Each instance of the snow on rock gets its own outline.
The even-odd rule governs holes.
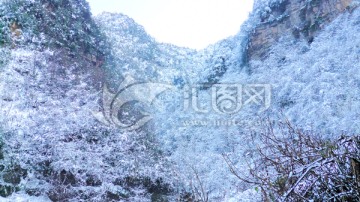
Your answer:
[[[51,201],[48,197],[40,196],[38,197],[34,196],[30,196],[26,194],[16,193],[6,198],[0,197],[0,201],[3,202],[51,202]]]

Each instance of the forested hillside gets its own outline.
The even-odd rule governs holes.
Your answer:
[[[252,13],[236,35],[222,40],[202,50],[196,50],[158,42],[129,16],[117,13],[103,13],[97,16],[92,16],[88,3],[84,0],[1,0],[0,6],[0,201],[177,201],[360,201],[360,121],[360,39],[358,35],[360,28],[360,3],[355,0],[256,0]]]

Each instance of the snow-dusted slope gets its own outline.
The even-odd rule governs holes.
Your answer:
[[[184,66],[183,63],[191,59],[195,51],[190,49],[176,47],[170,44],[159,44],[150,36],[145,31],[143,27],[127,16],[121,14],[104,13],[95,17],[96,21],[108,38],[113,58],[113,66],[111,67],[109,77],[113,77],[117,81],[113,84],[117,86],[125,74],[130,75],[136,79],[149,82],[159,82],[172,84],[176,84],[176,81],[185,79],[184,72],[181,68]]]
[[[298,39],[285,34],[271,46],[269,54],[265,60],[250,60],[247,66],[231,61],[234,54],[239,61],[242,55],[235,51],[242,48],[231,49],[232,46],[241,44],[245,38],[230,39],[212,46],[202,52],[209,54],[197,68],[204,68],[204,72],[199,73],[197,82],[205,82],[209,75],[217,75],[214,69],[218,64],[217,59],[224,58],[225,74],[219,74],[216,83],[231,84],[271,84],[271,105],[265,112],[259,112],[255,106],[244,106],[238,114],[226,115],[218,114],[213,111],[202,113],[183,110],[183,97],[169,96],[168,100],[172,112],[166,111],[159,115],[155,121],[155,131],[161,140],[164,148],[183,176],[186,182],[198,188],[202,186],[209,191],[209,196],[214,200],[223,200],[222,196],[235,196],[241,194],[236,191],[241,187],[230,173],[221,155],[225,153],[231,153],[236,155],[234,160],[240,169],[247,169],[246,155],[256,146],[250,143],[253,134],[261,129],[259,122],[262,118],[269,117],[273,120],[288,118],[299,127],[308,130],[325,138],[334,138],[344,134],[352,135],[360,132],[359,121],[359,77],[359,48],[360,42],[357,37],[360,9],[355,9],[351,11],[346,11],[329,24],[325,24],[315,37],[311,44],[306,40]],[[206,106],[211,98],[211,89],[199,91],[198,101]],[[213,124],[219,120],[226,124]],[[256,15],[249,21],[255,23]],[[228,123],[235,120],[240,124]],[[200,178],[201,182],[195,179],[196,175]],[[182,89],[178,93],[188,92]],[[190,87],[195,85],[191,82]]]
[[[334,21],[323,26],[311,43],[303,39],[285,35],[272,43],[268,53],[262,60],[248,60],[247,50],[249,39],[254,30],[261,22],[261,14],[270,12],[273,5],[286,1],[271,1],[256,1],[255,10],[236,36],[230,37],[199,51],[158,43],[130,18],[120,14],[105,13],[95,18],[96,26],[88,16],[80,27],[89,25],[97,27],[86,32],[71,27],[65,34],[77,33],[91,36],[88,41],[77,41],[77,37],[68,39],[75,48],[59,45],[66,37],[57,41],[56,32],[41,32],[32,39],[34,26],[13,24],[16,28],[10,37],[0,41],[0,71],[0,117],[2,142],[0,160],[1,169],[0,193],[3,197],[20,190],[8,200],[20,200],[31,194],[30,201],[42,200],[97,201],[151,201],[184,199],[192,194],[197,199],[209,197],[209,201],[253,201],[260,200],[258,192],[252,187],[241,182],[230,172],[223,158],[223,154],[232,154],[231,158],[241,172],[247,168],[247,158],[255,147],[251,143],[257,132],[261,131],[261,120],[265,117],[275,120],[287,117],[300,127],[314,131],[326,137],[332,138],[343,133],[351,134],[360,132],[360,125],[357,120],[360,114],[360,71],[359,66],[360,40],[357,36],[360,28],[360,8],[342,13]],[[130,132],[108,126],[98,121],[93,114],[104,109],[101,90],[105,83],[110,86],[111,91],[115,91],[128,75],[141,82],[154,82],[173,86],[172,90],[160,94],[148,110],[154,118],[141,129]],[[249,99],[250,94],[243,94],[243,101],[249,101],[236,113],[220,113],[232,104],[228,99],[216,106],[211,105],[218,98],[211,97],[217,84],[234,86],[240,84],[249,93],[253,84],[271,87],[271,103],[265,110]],[[86,4],[73,5],[75,10],[86,14]],[[51,16],[51,12],[58,4],[45,6],[44,14]],[[17,30],[27,34],[16,39]],[[46,44],[51,39],[56,45]],[[71,17],[65,12],[64,19]],[[1,19],[12,19],[2,15]],[[102,44],[97,51],[97,43]],[[83,16],[77,16],[81,22]],[[189,97],[197,101],[192,103]]]
[[[310,45],[305,41],[294,40],[290,37],[284,37],[277,43],[272,48],[268,58],[263,61],[250,61],[249,68],[251,73],[234,74],[230,72],[223,77],[222,82],[268,83],[273,86],[271,111],[280,112],[305,129],[312,129],[324,135],[329,135],[354,134],[360,132],[360,124],[357,120],[360,114],[359,108],[360,100],[359,95],[360,85],[359,53],[360,43],[358,35],[360,27],[359,24],[360,10],[356,9],[352,13],[346,12],[340,16],[334,21],[325,27]]]
[[[106,67],[111,66],[110,55],[102,55],[102,46],[92,44],[100,41],[104,45],[107,41],[100,35],[89,35],[97,30],[87,9],[83,1],[58,2],[28,1],[5,2],[7,7],[13,7],[16,11],[3,9],[0,14],[2,30],[9,37],[0,47],[1,53],[0,94],[0,115],[1,129],[0,164],[1,168],[0,195],[5,197],[19,191],[22,195],[15,195],[8,200],[20,200],[26,194],[33,196],[43,196],[53,201],[106,201],[122,199],[132,201],[150,200],[153,192],[168,193],[167,188],[163,190],[164,183],[160,181],[155,185],[155,181],[170,175],[165,166],[166,160],[162,160],[155,142],[148,139],[145,132],[124,132],[101,124],[93,114],[101,110],[100,101]],[[38,33],[36,26],[45,22],[36,13],[50,21],[48,26],[55,22],[56,26],[42,27]],[[24,9],[31,15],[14,23],[13,15],[20,15]],[[67,24],[58,24],[57,19],[46,15],[54,16],[75,22]],[[37,17],[40,18],[38,24],[25,24]],[[71,8],[85,15],[77,16],[74,10],[70,16]],[[62,25],[62,33],[57,33],[51,28],[57,29]],[[7,23],[14,26],[14,30],[7,29]],[[66,33],[70,33],[76,38],[66,38]],[[85,33],[80,26],[85,26],[89,29]],[[65,40],[66,45],[58,45]],[[76,37],[83,34],[87,37]],[[36,197],[29,197],[30,201],[34,199]]]

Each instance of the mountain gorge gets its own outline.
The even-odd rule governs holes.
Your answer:
[[[248,20],[239,29],[239,33],[199,51],[158,42],[148,35],[143,27],[124,14],[106,13],[92,17],[88,3],[84,0],[18,0],[14,1],[2,0],[0,4],[0,150],[0,199],[6,201],[229,201],[257,201],[266,200],[268,196],[255,184],[240,180],[237,172],[246,175],[256,159],[262,157],[255,151],[264,144],[262,136],[268,128],[264,124],[268,122],[277,123],[285,119],[315,138],[321,137],[325,141],[335,141],[343,135],[352,136],[360,133],[360,124],[357,120],[360,115],[360,40],[358,36],[360,29],[360,2],[353,0],[257,0]],[[219,99],[223,85],[239,94],[235,102],[242,105],[236,113],[227,113],[235,110],[233,98],[225,98],[214,107],[214,91]],[[354,146],[348,145],[355,157],[350,158],[355,171],[349,171],[355,181],[360,178],[356,171],[356,166],[360,166],[359,142],[354,141]],[[144,117],[152,118],[135,130],[125,130],[120,124],[132,124]],[[132,101],[123,104],[121,109],[113,111],[117,102],[122,103],[121,99]],[[131,87],[144,84],[150,86],[131,91]],[[312,194],[302,195],[312,199],[318,198],[316,190]],[[296,200],[280,191],[284,195],[283,202]],[[153,99],[149,99],[155,90],[161,91]],[[274,133],[281,133],[282,128],[274,127]],[[148,101],[148,105],[139,104],[140,99]],[[277,177],[273,182],[275,187],[281,178]]]

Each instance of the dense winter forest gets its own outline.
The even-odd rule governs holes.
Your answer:
[[[360,2],[356,0],[256,0],[252,13],[236,35],[222,40],[202,50],[196,50],[157,42],[142,27],[129,17],[118,13],[105,13],[93,16],[86,0],[0,0],[0,201],[24,201],[45,202],[49,201],[94,202],[113,201],[192,202],[223,201],[227,202],[250,201],[360,201]]]

